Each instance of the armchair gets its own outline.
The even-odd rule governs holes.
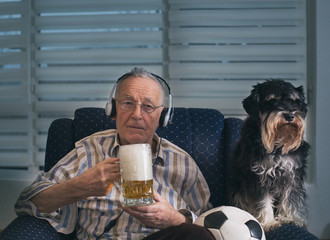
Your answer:
[[[158,135],[167,139],[185,150],[192,156],[203,173],[209,185],[211,193],[210,201],[214,207],[222,205],[228,205],[227,192],[232,175],[230,158],[232,150],[240,136],[240,131],[243,121],[237,118],[225,118],[219,111],[212,109],[190,108],[175,108],[175,112],[173,120],[173,124],[169,124],[166,128],[160,128],[156,131]],[[73,148],[75,141],[79,140],[95,132],[111,128],[115,128],[115,122],[105,115],[103,108],[82,108],[75,111],[74,119],[58,119],[53,122],[49,129],[46,149],[45,162],[45,171],[49,171],[56,162],[69,152]],[[58,234],[47,221],[38,219],[31,216],[19,216],[0,234],[0,239],[72,239],[74,234],[68,235]],[[288,239],[311,240],[317,238],[305,230],[292,225],[285,225],[266,234],[267,240],[276,239]]]

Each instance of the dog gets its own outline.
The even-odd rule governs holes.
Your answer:
[[[306,212],[305,204],[306,194],[304,183],[306,176],[306,164],[310,145],[304,140],[305,120],[307,109],[303,87],[295,87],[290,83],[281,79],[269,79],[264,82],[254,85],[250,95],[243,100],[243,107],[248,115],[241,129],[241,137],[233,152],[233,157],[235,182],[231,185],[230,196],[231,204],[245,210],[253,215],[261,224],[266,232],[287,223],[306,227]]]

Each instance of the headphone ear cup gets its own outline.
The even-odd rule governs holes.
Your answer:
[[[168,110],[164,108],[161,113],[161,115],[159,121],[159,127],[165,127],[167,126],[167,122],[164,122],[166,117],[167,113]]]
[[[111,99],[111,112],[109,116],[112,118],[113,117],[116,115],[116,101],[113,99]]]

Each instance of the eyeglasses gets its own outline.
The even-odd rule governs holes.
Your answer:
[[[140,105],[141,107],[142,112],[148,113],[152,113],[153,112],[158,108],[163,107],[163,105],[158,106],[154,106],[151,104],[147,104],[141,103],[143,104],[137,104],[136,102],[132,101],[124,100],[126,101],[119,101],[119,100],[115,98],[115,102],[116,100],[120,105],[123,110],[128,111],[133,111],[135,109],[136,105]]]

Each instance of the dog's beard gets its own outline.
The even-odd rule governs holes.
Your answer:
[[[272,153],[276,147],[276,149],[281,148],[282,154],[287,154],[289,151],[298,149],[303,139],[304,129],[304,124],[305,124],[304,120],[300,115],[296,115],[293,121],[289,123],[285,120],[282,112],[272,112],[269,114],[266,113],[261,115],[261,121],[262,125],[261,128],[261,133],[262,141],[267,153]]]

